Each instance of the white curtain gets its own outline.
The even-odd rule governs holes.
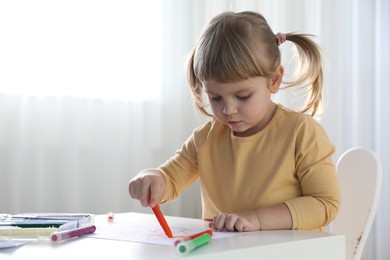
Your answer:
[[[183,9],[173,10],[173,6],[163,5],[158,1],[150,0],[141,4],[121,0],[109,1],[92,1],[88,0],[56,2],[42,0],[33,2],[20,0],[11,3],[0,2],[0,208],[0,213],[41,212],[86,212],[97,213],[135,211],[151,212],[129,197],[127,189],[128,181],[141,170],[148,167],[157,167],[177,150],[200,120],[193,112],[190,95],[185,83],[184,59],[192,39],[182,40],[185,29],[192,26],[190,20],[181,13]],[[200,216],[200,199],[198,195],[194,200],[198,206],[183,208],[180,203],[164,208],[170,215]],[[130,59],[140,54],[144,56],[145,60],[139,60],[135,67],[120,56]],[[68,84],[64,97],[55,93],[57,85]],[[31,73],[33,66],[42,66],[49,71],[38,75]],[[54,88],[47,88],[52,96],[45,96],[41,91],[41,84],[52,84]],[[92,97],[81,97],[86,91],[82,88],[86,83],[92,86]],[[109,23],[108,18],[117,19],[116,24],[127,23],[123,31]],[[160,59],[149,54],[160,48],[165,62],[161,65]],[[160,28],[164,28],[166,37],[161,40],[149,36],[157,36]],[[156,21],[154,4],[160,6],[161,18]],[[143,12],[144,16],[135,21],[123,15],[136,16]],[[113,48],[122,48],[129,43],[128,48],[118,55]],[[162,74],[161,90],[153,86]],[[122,96],[118,95],[118,84],[125,85]],[[29,96],[15,91],[15,87],[26,90]],[[104,85],[113,91],[104,95]],[[123,67],[115,67],[114,62],[122,62]],[[111,76],[112,84],[107,84],[107,74]],[[38,89],[38,95],[33,95],[32,87]],[[26,85],[20,86],[21,79],[30,78],[24,81]],[[75,86],[79,88],[80,94],[74,92]],[[44,37],[45,41],[40,40],[36,33]],[[82,49],[77,56],[72,52]],[[133,97],[139,95],[144,96],[138,100]],[[96,78],[103,80],[104,84],[97,82]],[[37,25],[46,29],[38,30]],[[161,96],[156,99],[156,91]],[[125,74],[121,81],[117,79]]]
[[[325,66],[325,112],[321,121],[337,149],[335,160],[346,150],[354,146],[365,146],[380,155],[384,171],[382,196],[376,219],[363,255],[363,259],[390,259],[390,249],[387,244],[390,239],[390,182],[388,174],[390,167],[390,120],[387,114],[390,110],[390,52],[390,0],[329,0],[263,0],[164,0],[162,5],[163,11],[163,82],[161,99],[154,101],[115,101],[77,98],[59,98],[27,97],[0,94],[0,211],[12,213],[31,211],[85,211],[96,213],[132,211],[149,212],[127,196],[127,184],[129,179],[142,169],[159,165],[173,154],[196,126],[204,121],[194,113],[185,79],[184,68],[186,55],[195,43],[201,29],[211,17],[225,10],[251,10],[261,12],[268,20],[275,32],[300,31],[315,34],[324,52]],[[200,218],[199,184],[195,183],[180,199],[163,207],[166,214]],[[291,106],[296,102],[288,92],[278,94],[277,100]],[[283,45],[284,63],[289,73],[289,44]]]

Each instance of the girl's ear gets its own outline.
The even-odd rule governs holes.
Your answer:
[[[269,87],[269,89],[273,95],[274,94],[277,93],[282,82],[282,79],[284,74],[284,70],[283,66],[279,65],[274,72],[274,73],[271,79],[271,83]]]

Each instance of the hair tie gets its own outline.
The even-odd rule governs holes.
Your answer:
[[[275,34],[277,45],[279,46],[286,41],[286,35],[282,33],[278,32],[279,33]]]

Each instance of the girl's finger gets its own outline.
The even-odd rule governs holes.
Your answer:
[[[235,214],[228,214],[225,221],[225,228],[230,231],[235,231],[235,225],[238,218],[239,217]]]
[[[224,230],[225,226],[226,214],[222,213],[220,214],[219,214],[215,217],[214,221],[214,225],[217,230]]]

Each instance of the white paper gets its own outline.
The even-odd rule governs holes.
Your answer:
[[[97,238],[115,240],[163,245],[172,245],[175,238],[192,235],[193,234],[199,233],[208,229],[207,227],[195,227],[190,225],[186,226],[185,221],[181,221],[178,226],[173,220],[171,225],[168,219],[167,220],[174,238],[168,238],[161,227],[158,223],[156,218],[152,215],[132,213],[128,213],[123,215],[115,216],[114,222],[110,223],[106,220],[96,219],[96,229],[95,233],[90,235],[91,238]],[[231,236],[239,235],[239,232],[213,232],[212,239],[218,239]]]

